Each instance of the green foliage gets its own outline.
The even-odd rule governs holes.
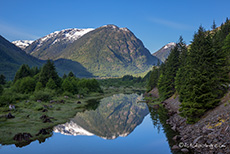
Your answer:
[[[5,76],[2,74],[0,76],[0,85],[2,85],[6,84]]]
[[[73,85],[72,85],[70,80],[67,78],[63,81],[62,85],[62,89],[67,92],[74,93],[74,89]]]
[[[129,81],[134,79],[132,75],[126,75],[122,77],[122,81]]]
[[[50,78],[46,85],[46,88],[50,89],[54,89],[53,90],[57,88],[57,86],[52,78]]]
[[[15,88],[16,92],[23,93],[30,93],[34,91],[35,90],[36,82],[32,77],[26,77],[21,79],[20,79],[16,81],[14,85],[14,90]]]
[[[164,69],[161,68],[161,74],[159,78],[158,84],[160,97],[162,101],[163,100],[166,99],[173,95],[175,92],[175,79],[177,71],[178,70],[180,65],[179,60],[181,48],[180,43],[177,43],[175,47],[172,49],[170,54],[163,67]],[[182,37],[181,40],[183,40]],[[156,76],[155,78],[157,78]],[[151,80],[153,80],[152,78]]]
[[[24,64],[23,64],[16,73],[14,80],[14,84],[18,79],[21,79],[25,77],[31,76],[32,75],[31,72],[30,67],[28,65]]]
[[[43,89],[42,84],[41,82],[37,82],[36,84],[35,91],[38,91]]]
[[[4,89],[1,84],[0,86],[0,95],[3,93]]]
[[[156,87],[157,87],[158,81],[160,74],[160,69],[154,66],[152,71],[151,71],[147,85],[147,91],[149,91]]]
[[[44,88],[45,87],[50,78],[54,81],[57,86],[60,87],[61,81],[57,73],[53,62],[49,60],[47,60],[46,65],[45,63],[41,70],[39,78],[39,80],[42,84]]]
[[[33,96],[31,96],[31,100],[32,99],[35,101],[39,100],[44,101],[50,101],[53,97],[54,95],[55,97],[55,91],[48,89],[43,89],[45,90],[35,91]]]
[[[227,64],[226,53],[220,50],[214,50],[216,49],[211,38],[209,34],[207,34],[203,27],[200,27],[198,31],[195,35],[188,55],[187,62],[186,67],[185,65],[186,71],[186,78],[183,86],[180,87],[180,92],[179,92],[182,102],[180,111],[182,116],[187,118],[187,122],[191,123],[195,122],[202,116],[205,111],[214,107],[218,104],[219,100],[223,95],[225,90],[223,87],[227,87],[228,79],[228,75],[229,69],[225,70],[227,66],[225,65]],[[225,80],[222,80],[222,76],[226,78]]]
[[[186,118],[188,123],[193,123],[199,120],[199,119],[206,111],[215,107],[219,102],[226,92],[230,81],[229,77],[230,67],[230,22],[227,20],[220,28],[216,28],[214,23],[212,27],[215,30],[211,31],[205,31],[203,27],[200,27],[198,31],[194,36],[194,38],[190,46],[188,52],[181,36],[176,46],[172,51],[165,63],[161,65],[159,69],[160,73],[157,86],[160,94],[161,100],[163,100],[169,97],[177,91],[181,105],[179,110],[181,115]],[[148,87],[152,88],[151,85],[156,86],[154,83],[155,78],[154,71],[151,72],[149,83]]]
[[[70,73],[69,71],[68,77],[75,77],[74,73],[71,71]]]
[[[65,73],[62,78],[65,79],[67,78],[67,75]]]

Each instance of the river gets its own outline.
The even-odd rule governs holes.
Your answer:
[[[86,111],[77,113],[69,122],[54,127],[53,132],[51,137],[46,138],[43,142],[35,141],[27,145],[20,148],[13,145],[0,145],[0,154],[38,154],[42,153],[67,154],[77,153],[82,154],[86,154],[90,153],[95,154],[152,154],[168,154],[172,153],[170,147],[174,144],[171,138],[176,134],[165,123],[167,116],[167,112],[162,108],[157,110],[150,107],[145,103],[142,102],[143,98],[140,94],[132,93],[134,94],[118,94],[98,100],[90,100],[88,108]]]

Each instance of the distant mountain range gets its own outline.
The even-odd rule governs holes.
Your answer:
[[[163,62],[165,62],[165,61],[169,55],[172,49],[175,47],[176,43],[172,42],[170,43],[169,43],[164,46],[156,52],[151,55],[155,56]]]
[[[7,40],[0,35],[0,74],[4,74],[6,76],[7,80],[12,80],[14,77],[16,72],[22,64],[27,64],[31,67],[34,66],[41,67],[45,62],[45,60],[41,60],[28,54],[24,51]],[[72,70],[74,74],[79,77],[92,77],[92,74],[87,71],[80,63],[71,60],[63,59],[59,59],[54,61],[54,63],[59,74],[61,77],[64,73],[68,74]]]
[[[67,29],[59,31],[55,31],[55,32],[43,37],[36,40],[27,47],[26,46],[25,51],[33,56],[43,60],[51,59],[55,59],[59,54],[61,52],[70,44],[72,43],[81,37],[85,34],[95,29],[90,28],[86,29],[79,29],[74,28],[70,29]]]
[[[72,70],[77,77],[90,77],[94,76],[105,77],[118,77],[129,74],[134,75],[146,72],[152,68],[152,66],[157,64],[158,58],[150,53],[148,49],[145,48],[141,40],[140,40],[127,28],[120,28],[114,25],[107,25],[94,29],[90,28],[86,29],[79,29],[73,28],[54,32],[48,35],[33,41],[24,40],[14,41],[11,43],[1,36],[0,39],[0,53],[1,63],[0,74],[4,74],[8,80],[12,80],[18,68],[23,64],[27,64],[30,66],[36,66],[41,67],[45,62],[45,60],[49,59],[53,60],[60,76]]]
[[[24,50],[29,54],[33,56],[42,60],[50,59],[55,60],[62,58],[63,59],[68,59],[77,62],[87,69],[91,73],[95,76],[106,77],[115,77],[122,76],[128,74],[133,74],[131,75],[142,73],[148,71],[153,65],[157,64],[158,58],[150,54],[150,52],[145,48],[143,44],[129,29],[125,28],[120,28],[114,25],[106,25],[95,29],[67,29],[55,32],[36,40],[27,46]]]
[[[29,40],[19,40],[17,41],[16,41],[11,42],[23,50],[35,41]]]

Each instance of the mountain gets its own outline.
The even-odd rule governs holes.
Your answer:
[[[96,110],[92,110],[86,111],[82,113],[78,113],[71,121],[54,127],[54,131],[62,134],[69,135],[83,135],[90,136],[95,135],[105,139],[114,139],[118,137],[123,137],[127,136],[140,124],[141,124],[144,118],[149,112],[147,105],[144,103],[137,103],[144,98],[140,95],[134,94],[127,95],[121,94],[117,94],[110,97],[103,98],[100,103]]]
[[[158,59],[150,54],[149,50],[145,48],[141,40],[138,39],[129,29],[125,28],[119,28],[114,25],[107,25],[96,29],[86,34],[76,41],[71,44],[62,51],[60,53],[55,59],[61,58],[70,59],[76,61],[80,63],[90,72],[97,76],[122,76],[128,74],[135,74],[144,72],[150,69],[152,65],[157,64]]]
[[[40,60],[28,54],[24,51],[7,40],[0,35],[0,74],[4,74],[5,75],[7,80],[12,80],[14,77],[16,72],[22,64],[28,64],[30,67],[35,66],[41,67],[46,61],[42,60]],[[64,73],[68,74],[71,70],[77,77],[92,77],[92,74],[87,71],[80,63],[71,60],[63,59],[59,59],[54,61],[57,71],[60,76],[63,76]]]
[[[171,49],[173,49],[175,47],[176,43],[173,42],[169,43],[168,44],[164,46],[156,52],[152,54],[161,60],[163,62],[166,60],[169,55],[171,51]]]
[[[129,29],[125,28],[119,28],[114,25],[105,25],[94,30],[92,29],[68,29],[60,31],[55,32],[48,35],[35,41],[25,49],[26,52],[40,59],[44,60],[51,59],[56,60],[61,58],[64,59],[69,59],[78,62],[84,66],[89,72],[96,76],[122,76],[128,74],[135,74],[142,73],[150,69],[152,65],[156,64],[158,59],[154,56],[151,55],[149,51],[145,48],[143,44]]]
[[[11,42],[23,50],[35,41],[29,40],[19,40]]]
[[[22,50],[4,38],[0,35],[0,74],[4,74],[6,76],[7,80],[13,79],[16,72],[22,64],[27,64],[30,66],[42,66],[43,62],[40,60],[30,55],[26,54],[26,52]]]
[[[60,31],[56,31],[37,40],[36,40],[30,45],[26,48],[25,49],[26,52],[40,59],[45,60],[50,59],[54,59],[59,53],[60,52],[68,46],[68,44],[72,43],[81,37],[85,34],[93,30],[92,28],[85,29],[81,29],[73,28],[71,29],[65,29]]]

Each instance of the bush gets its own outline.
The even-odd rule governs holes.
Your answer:
[[[41,91],[35,91],[33,97],[32,95],[32,99],[36,101],[36,100],[47,101],[51,100],[55,93],[53,90],[45,89],[44,91],[40,90]]]
[[[19,79],[15,82],[14,86],[14,90],[17,92],[22,93],[30,93],[34,91],[35,90],[36,82],[32,77],[24,77],[26,78]]]

